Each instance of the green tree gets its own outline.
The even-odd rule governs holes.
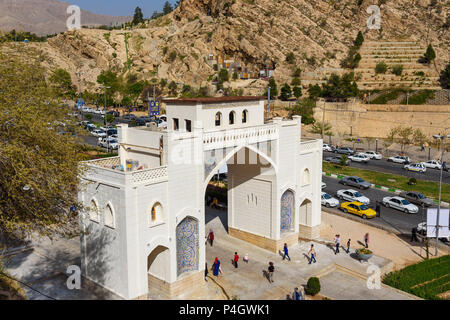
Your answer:
[[[70,210],[72,205],[82,206],[78,204],[79,175],[85,170],[79,163],[83,158],[80,152],[80,146],[72,133],[82,134],[75,122],[67,118],[67,108],[61,107],[58,95],[46,82],[45,71],[32,53],[23,49],[21,56],[0,54],[0,143],[0,238],[23,238],[32,234],[51,237],[56,234],[69,235],[77,231],[71,227],[77,224],[78,216]]]
[[[376,74],[384,74],[386,73],[388,68],[387,64],[383,61],[378,63],[377,62],[375,69]]]
[[[115,119],[114,115],[110,114],[106,114],[106,122],[110,124],[114,123]]]
[[[277,97],[278,95],[278,91],[276,82],[274,78],[272,76],[269,81],[268,87],[265,93],[265,96],[269,95],[268,94],[268,88],[270,88],[270,94],[271,98],[273,97]]]
[[[292,77],[296,78],[300,78],[302,72],[301,68],[296,68],[293,73],[292,76]]]
[[[141,9],[140,7],[136,7],[134,15],[132,22],[132,25],[137,25],[144,22],[143,14]]]
[[[403,72],[404,67],[402,66],[404,65],[397,65],[393,67],[392,68],[392,73],[398,76],[401,76]]]
[[[361,31],[359,31],[356,38],[354,42],[354,46],[358,48],[360,48],[364,41],[364,39],[363,35]]]
[[[308,98],[304,98],[299,101],[296,104],[291,112],[291,116],[294,115],[298,115],[302,117],[302,123],[307,125],[315,123],[314,114],[314,109],[316,106],[316,102],[312,99]]]
[[[301,87],[297,86],[296,85],[293,89],[293,93],[294,95],[297,99],[301,97],[302,95],[302,91]]]
[[[108,86],[110,87],[109,91],[113,96],[120,88],[120,82],[118,77],[116,73],[110,70],[106,70],[108,71],[102,71],[99,76],[98,74],[97,80],[97,84],[98,83],[104,86]]]
[[[293,52],[289,52],[286,56],[287,57],[285,59],[287,63],[291,64],[295,63],[295,56]]]
[[[330,123],[326,122],[323,124],[322,122],[318,121],[313,124],[311,129],[311,133],[318,134],[322,134],[322,129],[325,136],[333,136],[332,127]]]
[[[317,98],[322,96],[322,91],[321,87],[317,84],[313,85],[315,86],[310,86],[308,89],[308,94],[310,98],[316,100]]]
[[[172,12],[173,10],[173,9],[171,5],[168,1],[166,1],[163,7],[163,14],[166,15]]]
[[[307,282],[306,291],[308,294],[313,296],[319,293],[321,289],[320,280],[316,277],[310,277]]]
[[[219,72],[218,75],[218,81],[221,82],[228,82],[229,80],[229,73],[227,69],[222,68]]]
[[[286,83],[285,83],[281,89],[281,93],[280,97],[283,101],[287,100],[291,97],[292,91],[291,87]]]
[[[398,143],[400,145],[402,154],[405,154],[411,145],[420,145],[426,142],[426,135],[419,129],[413,129],[412,127],[408,127],[398,126],[399,127],[392,128],[389,133],[386,140],[390,144],[394,143]]]
[[[301,80],[297,77],[294,77],[291,82],[291,85],[295,86],[299,86],[301,84]]]
[[[427,62],[427,63],[431,63],[436,58],[436,54],[431,44],[429,44],[426,51],[424,56]]]
[[[177,84],[173,81],[171,81],[168,87],[169,90],[172,95],[176,95],[177,93]]]
[[[450,62],[443,71],[442,69],[442,71],[440,75],[440,81],[441,85],[444,89],[446,88],[450,88]]]
[[[70,97],[74,97],[75,95],[75,88],[72,83],[71,77],[69,73],[65,70],[60,68],[55,70],[49,79],[53,87],[57,92],[63,96]]]

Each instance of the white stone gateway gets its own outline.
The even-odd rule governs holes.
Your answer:
[[[264,97],[221,97],[165,100],[168,124],[166,129],[139,127],[132,128],[123,124],[118,126],[120,148],[118,157],[86,162],[87,170],[82,179],[78,198],[87,208],[80,216],[81,236],[82,274],[86,278],[126,299],[145,298],[149,292],[157,292],[161,297],[171,298],[204,285],[205,247],[205,192],[210,179],[226,164],[228,168],[228,231],[230,235],[274,252],[282,248],[285,242],[292,246],[299,238],[310,239],[318,237],[321,215],[322,140],[301,141],[301,118],[295,115],[291,121],[278,118],[268,121],[264,121]]]

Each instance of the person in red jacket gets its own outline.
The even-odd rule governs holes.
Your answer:
[[[235,252],[234,258],[234,262],[233,260],[235,268],[238,268],[239,254],[238,256],[237,252]]]
[[[211,228],[208,236],[210,243],[211,246],[213,246],[214,236],[213,230]]]

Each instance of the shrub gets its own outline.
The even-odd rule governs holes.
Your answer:
[[[178,54],[174,51],[172,51],[169,56],[169,60],[172,62],[176,59],[177,55]]]
[[[319,293],[321,289],[321,287],[319,279],[316,277],[312,277],[308,279],[307,284],[306,291],[308,294],[313,296]]]
[[[388,67],[386,63],[385,62],[381,62],[376,65],[375,70],[376,74],[383,74],[387,72]]]
[[[392,73],[398,76],[401,76],[404,68],[403,65],[397,65],[392,68]]]
[[[427,47],[427,49],[424,56],[425,58],[428,63],[432,62],[436,58],[436,54],[431,44]]]
[[[408,182],[409,185],[415,185],[417,183],[417,179],[415,178],[410,178]]]
[[[293,52],[289,52],[286,56],[286,62],[290,63],[291,64],[295,62],[295,56]]]
[[[348,159],[348,158],[345,154],[341,156],[340,163],[341,166],[345,166]]]

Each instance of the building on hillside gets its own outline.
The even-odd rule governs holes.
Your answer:
[[[229,235],[274,252],[280,250],[284,243],[295,244],[299,238],[312,239],[318,237],[321,218],[322,140],[301,141],[301,119],[298,115],[289,120],[278,118],[264,121],[264,97],[229,97],[165,100],[168,125],[166,131],[154,131],[146,127],[128,127],[125,123],[118,126],[120,148],[118,157],[85,162],[87,170],[83,176],[78,198],[86,207],[80,216],[82,273],[84,277],[127,299],[146,298],[150,292],[166,298],[172,298],[204,285],[205,247],[205,195],[209,181],[226,164],[228,169],[227,214]]]

